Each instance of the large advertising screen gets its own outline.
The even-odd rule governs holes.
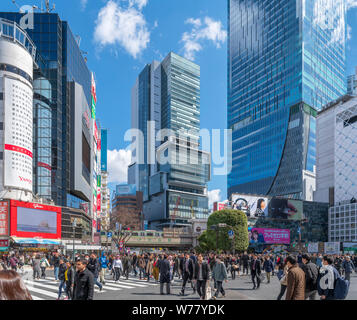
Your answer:
[[[265,197],[253,196],[247,195],[233,194],[231,198],[232,202],[232,207],[233,209],[242,211],[247,214],[248,217],[264,217],[268,215],[268,211],[267,211],[269,199]]]
[[[290,244],[290,230],[288,229],[280,229],[260,228],[248,228],[249,237],[249,241],[252,245],[254,243],[263,244]]]
[[[352,253],[355,254],[357,253],[357,243],[348,242],[344,242],[343,245],[343,251],[346,252]]]
[[[45,205],[34,203],[29,203],[11,200],[10,204],[11,208],[11,236],[30,238],[57,239],[61,239],[61,208],[59,207]]]
[[[324,250],[325,254],[340,254],[340,242],[325,242],[324,245]]]
[[[278,198],[274,198],[270,200],[268,207],[268,214],[269,218],[275,219],[290,220],[304,220],[303,207],[303,202],[298,200],[282,199]]]
[[[32,152],[33,148],[33,93],[31,88],[25,84],[17,80],[11,79],[5,77],[4,84],[5,88],[4,101],[4,182],[5,186],[24,190],[32,192],[33,164],[33,156]]]
[[[116,188],[116,195],[136,195],[136,185],[130,184],[124,184],[122,185],[117,185]]]

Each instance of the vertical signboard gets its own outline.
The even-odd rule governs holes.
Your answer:
[[[28,191],[32,192],[33,162],[33,93],[31,88],[25,84],[17,80],[11,79],[4,77],[4,87],[5,91],[4,96],[4,186]]]
[[[92,98],[91,109],[92,117],[95,121],[96,115],[96,105],[97,101],[96,92],[96,84],[94,79],[94,75],[92,72],[91,87],[91,92]]]
[[[107,129],[102,129],[101,132],[101,170],[102,172],[106,172],[108,171],[107,168]]]
[[[1,201],[0,204],[0,236],[8,236],[9,234],[9,227],[8,229],[9,223],[9,206],[7,201]]]

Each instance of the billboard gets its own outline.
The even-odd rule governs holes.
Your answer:
[[[28,191],[32,192],[33,164],[33,156],[32,152],[33,148],[33,93],[30,87],[19,81],[5,77],[4,80],[5,91],[4,96],[4,180],[4,186]]]
[[[132,184],[123,184],[121,185],[117,185],[116,188],[116,195],[136,195],[136,185]]]
[[[9,231],[8,227],[9,223],[9,213],[8,202],[6,201],[1,201],[0,204],[0,236],[7,236],[9,235]]]
[[[324,245],[324,253],[327,254],[340,254],[340,242],[325,242]]]
[[[232,208],[236,210],[240,210],[246,213],[248,217],[258,217],[267,216],[268,211],[267,210],[269,200],[265,197],[250,195],[233,194],[231,198],[232,202]]]
[[[305,218],[303,212],[303,202],[299,200],[282,199],[278,198],[274,198],[270,200],[268,207],[268,214],[269,218],[275,219],[288,220],[302,220]]]
[[[249,237],[249,241],[252,245],[254,243],[267,244],[290,244],[290,230],[288,229],[280,229],[260,228],[248,228]]]
[[[355,254],[357,253],[357,243],[345,242],[343,244],[343,251],[345,252],[349,252]]]
[[[107,142],[107,133],[108,133],[107,129],[102,129],[101,132],[101,171],[106,172],[108,171],[107,164],[107,147],[108,149]]]
[[[11,236],[30,238],[57,239],[61,239],[61,208],[59,207],[45,205],[34,203],[30,203],[12,200],[10,203],[11,221],[10,228]]]

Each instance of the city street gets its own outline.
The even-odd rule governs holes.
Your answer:
[[[180,296],[179,294],[181,287],[182,281],[176,278],[171,286],[171,295],[167,295],[161,296],[159,283],[155,283],[155,279],[149,282],[136,278],[131,274],[128,280],[122,278],[116,284],[108,273],[106,278],[106,282],[101,293],[96,285],[95,290],[94,300],[187,300],[199,300],[197,293],[193,294],[190,284],[186,285],[185,296]],[[272,278],[271,283],[267,284],[265,279],[259,290],[252,290],[252,284],[250,276],[244,275],[232,281],[230,277],[227,283],[223,284],[226,292],[226,298],[224,299],[219,296],[218,300],[275,300],[280,291],[280,284],[276,276]],[[32,278],[32,270],[27,269],[23,275],[23,278],[34,300],[53,300],[57,299],[59,282],[55,282],[52,269],[46,272],[47,276],[46,280],[43,279],[34,281]],[[353,274],[351,278],[351,284],[349,294],[346,300],[357,300],[357,274]],[[63,292],[62,298],[65,296]]]

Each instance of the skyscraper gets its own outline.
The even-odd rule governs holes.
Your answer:
[[[93,179],[97,188],[97,178],[93,176],[95,154],[98,150],[95,136],[98,132],[95,123],[95,103],[92,98],[92,74],[89,70],[78,43],[67,22],[60,19],[59,15],[55,13],[42,12],[34,14],[34,26],[25,30],[37,48],[39,68],[35,69],[33,81],[34,93],[33,119],[34,129],[33,156],[33,192],[41,198],[53,200],[56,205],[80,208],[82,204],[92,202],[97,195],[92,192]],[[19,23],[25,13],[8,12],[0,12],[0,17]],[[86,205],[89,215],[93,210]]]
[[[357,95],[357,66],[355,69],[355,74],[351,75],[347,77],[347,94],[352,95]]]
[[[199,149],[200,113],[200,67],[192,62],[172,52],[161,62],[154,61],[146,66],[140,74],[132,91],[132,128],[140,130],[143,134],[141,155],[135,150],[133,155],[137,160],[141,158],[141,163],[133,163],[128,170],[128,182],[137,186],[138,191],[143,192],[145,220],[149,220],[150,228],[162,228],[172,223],[178,226],[187,226],[192,218],[204,218],[208,217],[207,183],[210,179],[210,154]],[[160,131],[164,129],[168,130],[161,142],[155,139]],[[156,159],[167,159],[164,163]]]
[[[228,0],[228,19],[229,37],[228,60],[228,128],[233,130],[232,170],[228,177],[228,194],[239,193],[265,194],[307,200],[314,190],[314,168],[316,160],[316,113],[324,105],[346,93],[345,74],[345,1],[265,0]]]

